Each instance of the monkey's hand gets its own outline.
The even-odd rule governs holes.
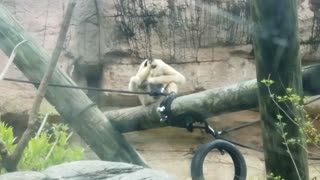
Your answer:
[[[151,70],[152,69],[158,68],[157,67],[157,61],[153,60],[154,61],[150,61]]]
[[[141,65],[140,68],[136,75],[136,76],[139,80],[141,82],[137,83],[140,84],[148,78],[151,71],[151,66],[148,60],[146,60],[142,63],[142,67]]]
[[[147,83],[152,84],[158,84],[155,80],[155,78],[154,77],[150,77],[147,79]]]
[[[163,94],[164,92],[164,88],[154,88],[156,89],[151,89],[150,94],[150,96],[159,96]]]

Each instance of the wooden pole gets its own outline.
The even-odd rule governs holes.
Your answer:
[[[46,98],[57,110],[60,114],[67,122],[84,140],[101,159],[105,160],[132,163],[138,165],[147,166],[138,154],[119,132],[114,129],[109,121],[97,107],[92,102],[85,94],[82,90],[58,88],[54,87],[49,87],[46,93]],[[14,63],[24,74],[29,80],[40,82],[49,64],[49,58],[42,47],[38,46],[33,39],[29,36],[4,7],[0,4],[0,49],[8,56],[9,56],[15,45],[24,39],[28,41],[27,43],[19,47]],[[75,83],[62,71],[58,68],[56,68],[49,83],[54,83],[70,85],[75,85]]]
[[[36,130],[35,128],[38,116],[38,112],[42,101],[46,92],[48,85],[48,81],[50,80],[58,62],[59,57],[63,48],[63,44],[68,30],[72,15],[75,5],[75,1],[69,1],[66,13],[61,29],[56,46],[54,50],[48,67],[42,79],[40,84],[32,107],[29,114],[28,125],[27,129],[26,129],[16,147],[14,152],[10,157],[11,162],[2,162],[9,165],[5,165],[6,169],[8,172],[17,170],[17,166],[23,154],[24,150],[27,146],[29,142]]]
[[[263,141],[265,153],[265,160],[267,175],[271,173],[284,179],[289,180],[309,180],[306,146],[304,134],[299,131],[304,119],[302,112],[296,107],[292,101],[280,102],[276,103],[270,96],[274,93],[274,96],[283,96],[288,95],[285,88],[292,88],[292,92],[300,97],[303,96],[301,72],[301,61],[299,51],[298,19],[297,16],[297,0],[251,0],[252,10],[252,18],[254,22],[254,46],[257,69],[258,92],[260,112],[261,113]],[[275,82],[268,87],[260,81],[264,79],[270,79]],[[291,138],[295,139],[300,143],[292,144],[286,142]],[[269,177],[266,179],[273,179],[273,177]],[[280,126],[284,126],[283,130]]]

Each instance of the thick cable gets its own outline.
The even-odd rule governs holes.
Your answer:
[[[87,87],[83,87],[67,85],[63,85],[51,83],[49,83],[48,86],[57,87],[66,88],[77,89],[88,90],[99,91],[110,92],[119,93],[130,94],[147,95],[154,96],[154,93],[148,92],[143,92],[127,91],[123,90],[105,89],[101,88]],[[4,78],[3,80],[15,82],[31,84],[37,85],[41,84],[39,82],[24,80],[15,79],[9,78]],[[169,95],[166,93],[162,93],[160,92],[155,95],[160,96],[165,96]]]

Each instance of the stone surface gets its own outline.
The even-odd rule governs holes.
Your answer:
[[[177,69],[187,77],[187,83],[181,87],[181,93],[187,93],[229,85],[236,82],[255,78],[255,67],[250,55],[251,50],[250,39],[248,5],[246,1],[200,1],[189,0],[185,1],[172,1],[146,0],[144,5],[140,6],[137,1],[113,1],[103,0],[97,1],[77,0],[77,4],[63,52],[58,65],[66,71],[81,86],[90,86],[126,90],[129,79],[138,70],[138,65],[144,58],[148,57],[149,47],[145,30],[147,24],[142,17],[149,14],[155,22],[150,26],[151,32],[151,45],[153,57],[163,59]],[[1,2],[8,8],[25,29],[33,35],[37,41],[51,53],[55,45],[66,6],[68,1],[18,0],[13,1],[5,0]],[[0,82],[0,93],[6,97],[0,98],[0,111],[5,112],[22,112],[30,109],[34,95],[34,87],[13,83]],[[299,8],[299,16],[300,24],[301,41],[307,41],[312,38],[313,16],[308,0],[302,2]],[[130,106],[137,105],[137,99],[105,92],[106,97],[88,93],[93,100],[100,100],[106,103],[97,103],[104,105],[126,105]],[[20,79],[24,76],[13,66],[7,76]],[[0,73],[6,61],[7,57],[0,53]],[[304,52],[317,51],[307,46],[301,46]],[[13,107],[20,98],[24,102],[21,106]],[[309,53],[311,59],[316,59],[313,52]],[[9,94],[17,92],[15,96]],[[6,93],[11,89],[12,93]]]
[[[3,180],[19,180],[23,179],[28,180],[38,180],[45,179],[48,177],[44,174],[39,172],[31,171],[21,171],[19,172],[8,173],[6,174],[0,175],[0,179]]]
[[[27,171],[8,173],[0,176],[0,179],[9,180],[17,180],[21,179],[28,180],[57,180],[55,179],[64,180],[86,180],[90,179],[109,180],[143,180],[147,179],[154,180],[174,180],[174,177],[161,171],[143,168],[143,167],[130,164],[113,162],[109,162],[96,160],[90,161],[79,161],[67,163],[50,167],[45,170],[41,172]]]

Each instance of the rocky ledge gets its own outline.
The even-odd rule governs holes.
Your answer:
[[[23,171],[4,174],[0,175],[0,179],[7,180],[22,180],[20,179],[29,180],[92,180],[147,180],[174,180],[174,177],[164,172],[150,169],[135,165],[125,163],[111,162],[95,160],[89,161],[77,161],[54,166],[50,167],[45,170],[40,172],[32,171]]]

